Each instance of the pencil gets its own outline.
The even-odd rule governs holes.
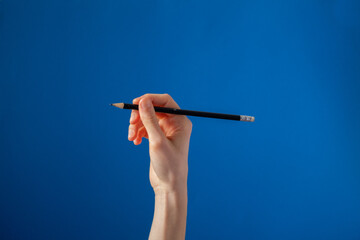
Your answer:
[[[183,115],[201,117],[213,118],[231,120],[250,122],[254,122],[255,121],[255,117],[251,116],[241,115],[235,115],[219,113],[207,112],[188,110],[171,108],[161,107],[154,106],[155,112],[158,112],[170,114]],[[117,107],[123,109],[127,109],[138,110],[138,105],[136,104],[122,103],[114,103],[109,105]]]

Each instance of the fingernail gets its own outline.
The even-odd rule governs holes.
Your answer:
[[[129,131],[128,138],[132,138],[134,136],[135,132],[133,129],[130,129]]]

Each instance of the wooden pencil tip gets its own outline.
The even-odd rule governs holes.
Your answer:
[[[111,106],[117,107],[123,109],[124,107],[124,103],[115,103],[110,105],[113,105]]]

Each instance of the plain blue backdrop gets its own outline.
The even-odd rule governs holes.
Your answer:
[[[360,239],[360,2],[355,0],[261,1],[221,1],[203,0],[199,1],[143,0],[139,1],[93,0],[53,1],[43,0],[1,0],[0,8],[0,239],[146,239],[152,222],[154,198],[148,177],[149,161],[147,141],[137,147],[126,139],[130,112],[110,107],[109,102],[128,102],[145,93],[168,93],[185,109],[252,115],[256,117],[256,123],[248,123],[191,117],[193,128],[189,157],[189,195],[187,239]]]

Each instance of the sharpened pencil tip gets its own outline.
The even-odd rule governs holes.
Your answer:
[[[115,103],[110,105],[113,105],[111,106],[117,107],[123,109],[124,107],[124,103]]]

